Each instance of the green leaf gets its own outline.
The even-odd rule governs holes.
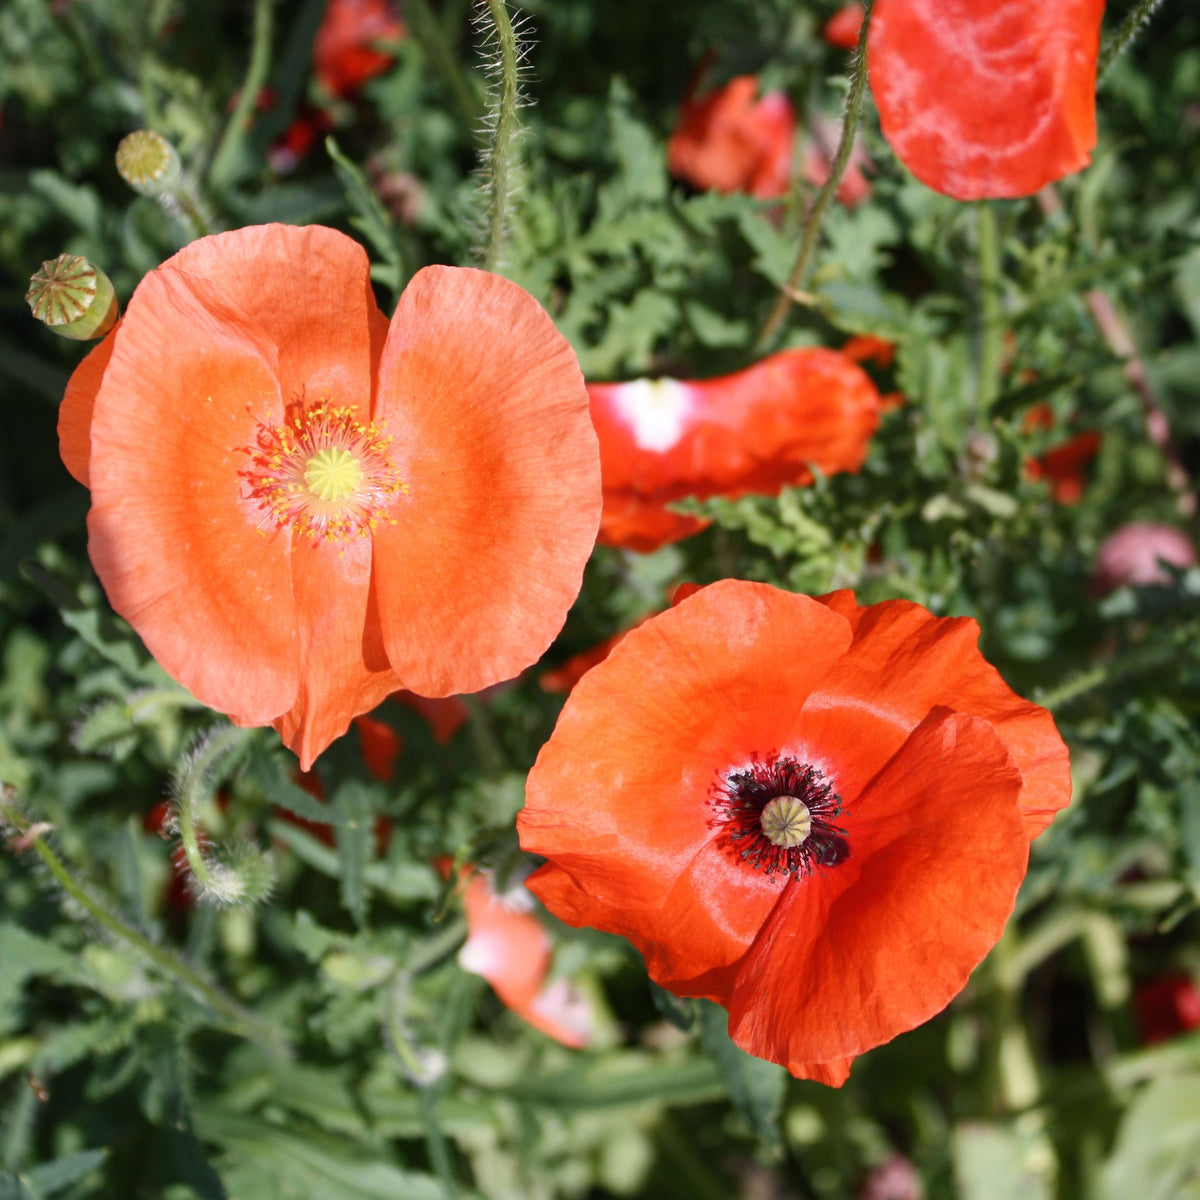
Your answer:
[[[337,827],[336,836],[342,902],[360,927],[366,921],[367,899],[365,873],[374,834],[374,815],[371,790],[357,781],[346,781],[335,794],[332,805],[347,819]]]
[[[751,1056],[733,1043],[728,1034],[728,1013],[720,1006],[708,1001],[698,1001],[701,1043],[717,1068],[730,1100],[745,1118],[760,1141],[774,1146],[781,1144],[779,1123],[788,1076],[784,1067]]]
[[[37,1193],[44,1196],[50,1196],[80,1180],[104,1161],[110,1152],[105,1147],[70,1154],[32,1168],[24,1173],[25,1182]]]
[[[285,776],[277,759],[273,758],[262,746],[254,744],[247,758],[246,768],[250,778],[262,791],[270,802],[307,821],[338,827],[348,823],[349,818],[332,805],[319,800]]]
[[[325,146],[345,191],[347,199],[358,215],[350,219],[351,223],[368,241],[379,256],[398,272],[401,264],[401,257],[394,233],[393,220],[369,183],[361,169],[343,154],[334,138],[326,137]]]
[[[1138,1095],[1126,1112],[1118,1131],[1113,1152],[1102,1171],[1101,1200],[1196,1200],[1200,1195],[1200,1181],[1196,1177],[1197,1156],[1200,1151],[1200,1075],[1181,1075],[1156,1079]]]
[[[1044,1177],[1028,1167],[1029,1147],[1016,1133],[1002,1126],[979,1123],[965,1123],[956,1130],[954,1142],[955,1172],[960,1200],[1051,1200],[1053,1192]]]

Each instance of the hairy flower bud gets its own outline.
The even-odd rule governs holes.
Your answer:
[[[116,166],[121,177],[129,186],[142,195],[158,196],[177,187],[181,173],[181,164],[176,150],[166,138],[152,130],[136,130],[122,139],[116,150]]]
[[[31,278],[26,297],[34,317],[58,334],[76,340],[87,340],[101,337],[113,326],[119,315],[119,306],[113,286],[107,276],[82,256],[61,254],[55,259],[45,261]]]

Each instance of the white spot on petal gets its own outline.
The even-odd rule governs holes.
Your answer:
[[[657,452],[665,452],[677,444],[683,435],[694,404],[693,392],[690,386],[677,380],[664,378],[656,380],[636,380],[623,385],[616,391],[613,401],[617,414],[632,430],[635,443],[639,449]]]

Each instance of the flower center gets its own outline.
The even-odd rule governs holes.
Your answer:
[[[257,500],[265,516],[264,524],[314,540],[339,541],[370,535],[384,519],[395,522],[387,513],[397,496],[408,491],[389,452],[392,439],[380,423],[361,421],[356,408],[323,402],[311,407],[292,405],[282,426],[260,426],[255,445],[246,449],[252,466],[240,473],[248,485],[250,498]]]
[[[767,874],[808,875],[815,866],[833,866],[845,860],[850,853],[845,831],[832,823],[842,812],[841,800],[820,769],[790,756],[774,755],[765,760],[755,759],[748,767],[719,775],[711,799],[715,826],[723,827],[735,853],[752,868],[764,870]]]

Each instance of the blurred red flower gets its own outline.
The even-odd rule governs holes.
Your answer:
[[[317,80],[326,91],[337,97],[350,98],[370,79],[386,71],[395,60],[384,48],[401,40],[406,34],[405,26],[396,15],[390,0],[328,0],[313,46],[314,67]]]
[[[822,35],[826,42],[840,49],[849,51],[857,48],[864,15],[863,6],[859,3],[851,3],[838,10],[825,24],[822,30]]]
[[[812,466],[827,474],[860,469],[879,419],[879,393],[863,369],[835,350],[808,348],[779,352],[742,371],[703,381],[682,381],[669,378],[588,385],[593,422],[600,440],[604,500],[600,542],[645,552],[699,531],[709,522],[669,511],[665,505],[685,497],[739,496],[751,493],[775,494],[784,486],[812,483]]]
[[[1103,437],[1098,431],[1085,431],[1025,462],[1025,471],[1029,478],[1048,482],[1054,498],[1060,504],[1074,504],[1081,498],[1086,482],[1085,468],[1098,453]]]
[[[1094,592],[1102,596],[1126,585],[1168,585],[1174,582],[1162,563],[1182,569],[1197,564],[1196,546],[1187,535],[1176,527],[1150,522],[1133,522],[1123,526],[1105,539],[1097,551],[1091,583]]]
[[[1134,991],[1133,1004],[1142,1043],[1151,1044],[1167,1040],[1200,1027],[1200,990],[1190,975],[1180,972],[1175,972],[1138,985]]]
[[[931,188],[960,200],[1025,196],[1087,164],[1096,139],[1095,114],[1096,71],[1104,0],[875,0],[867,39],[870,79],[885,139],[910,171]]]
[[[729,579],[702,589],[633,631],[575,686],[527,781],[527,802],[517,821],[522,847],[547,859],[526,884],[561,920],[625,935],[643,952],[651,978],[678,995],[705,997],[729,1008],[731,1037],[743,1050],[785,1065],[795,1075],[840,1085],[854,1056],[929,1019],[954,997],[1004,928],[1026,869],[1029,844],[1070,799],[1069,757],[1049,712],[1016,696],[977,650],[978,625],[966,618],[939,618],[905,600],[861,607],[846,590],[816,599]]]
[[[434,697],[476,691],[512,677],[540,656],[562,625],[594,543],[599,503],[597,446],[574,353],[539,305],[522,289],[493,273],[437,266],[416,273],[390,322],[376,307],[363,247],[331,228],[266,225],[199,239],[141,280],[118,327],[76,368],[59,411],[60,449],[68,469],[92,490],[88,553],[114,608],[129,620],[161,665],[199,699],[242,725],[273,724],[305,768],[356,717],[402,687]]]

